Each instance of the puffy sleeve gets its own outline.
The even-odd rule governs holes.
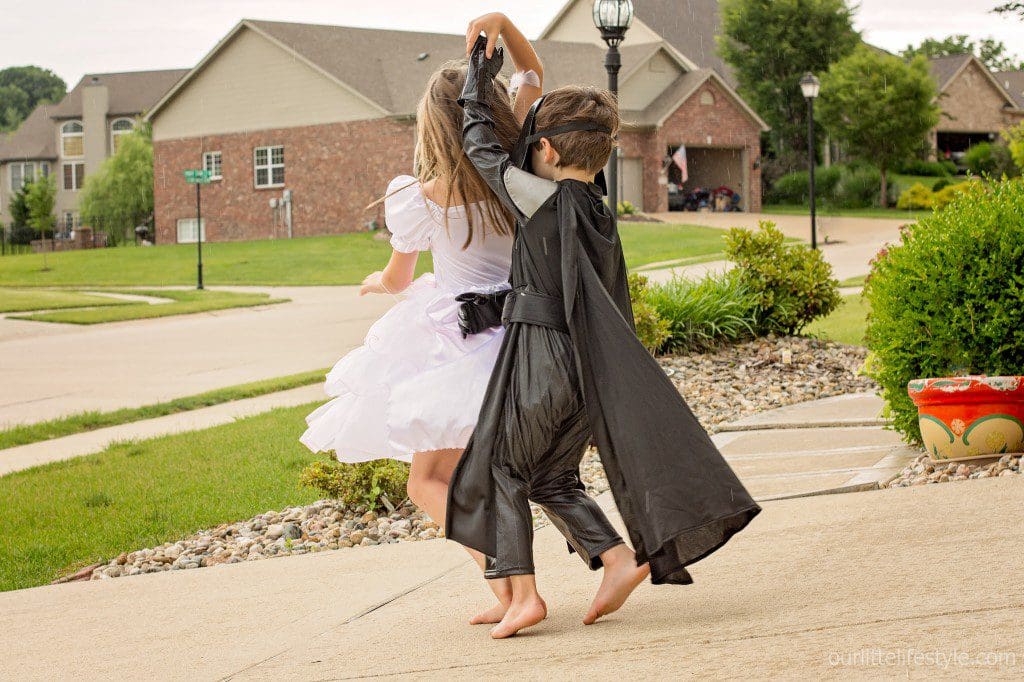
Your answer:
[[[412,253],[429,250],[431,237],[436,225],[422,192],[419,182],[412,176],[402,175],[393,179],[388,186],[384,203],[386,224],[392,235],[390,242],[394,250],[403,253]]]

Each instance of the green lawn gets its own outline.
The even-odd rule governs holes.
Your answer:
[[[866,317],[869,311],[869,306],[861,294],[853,294],[844,297],[841,305],[828,317],[814,321],[805,328],[804,334],[824,337],[839,342],[854,345],[863,345],[866,325]]]
[[[71,309],[48,312],[10,316],[15,319],[88,325],[122,321],[155,318],[227,309],[280,303],[289,300],[280,298],[273,299],[266,293],[245,293],[204,290],[122,290],[118,292],[138,295],[171,299],[170,303],[154,304],[143,302],[113,307]]]
[[[19,312],[41,310],[53,310],[82,307],[131,305],[131,301],[71,291],[36,289],[22,289],[0,288],[0,313]]]
[[[389,244],[368,233],[276,240],[212,243],[203,245],[205,283],[209,285],[340,285],[360,283],[367,273],[383,268],[390,254]],[[0,286],[153,286],[194,284],[196,273],[196,250],[194,245],[175,244],[149,247],[126,246],[115,248],[47,253],[49,271],[43,271],[42,255],[36,254],[0,258]],[[632,267],[646,263],[715,253],[722,249],[722,232],[711,228],[682,225],[622,222],[620,228],[628,265]],[[430,253],[423,253],[417,271],[424,272],[432,269]]]
[[[847,287],[864,286],[868,275],[858,275],[846,279],[839,282],[839,287]]]
[[[0,570],[0,591],[45,584],[67,571],[110,558],[117,554],[177,539],[204,528],[251,517],[268,510],[309,503],[320,497],[316,491],[298,486],[300,469],[317,457],[296,441],[305,427],[303,419],[317,404],[284,408],[222,426],[134,443],[117,444],[102,452],[9,474],[0,478]]]
[[[818,205],[816,212],[819,217],[827,217],[832,216],[845,217],[900,219],[910,221],[915,221],[930,214],[930,211],[914,211],[876,207],[849,209],[837,209]],[[809,215],[809,207],[804,205],[782,204],[772,204],[761,207],[763,212],[769,214],[792,215]]]
[[[150,419],[285,390],[322,382],[327,370],[321,369],[312,371],[228,387],[154,404],[105,412],[92,411],[68,416],[63,418],[23,425],[18,425],[0,430],[0,450],[13,447],[146,419]]]

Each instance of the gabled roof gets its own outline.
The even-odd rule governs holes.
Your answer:
[[[189,69],[174,69],[170,70],[144,71],[95,74],[86,74],[78,83],[52,111],[50,115],[55,119],[78,118],[82,116],[82,89],[91,85],[105,85],[108,89],[108,114],[112,116],[117,115],[134,116],[144,113],[150,108],[183,76],[188,73]]]
[[[0,162],[22,160],[53,160],[57,159],[56,146],[56,135],[51,118],[53,104],[40,104],[21,124],[17,130],[7,135],[0,134]]]
[[[443,34],[250,20],[243,20],[151,109],[148,118],[153,118],[244,29],[254,31],[336,83],[391,116],[413,116],[426,81],[442,64],[463,57],[466,39],[461,35]],[[573,83],[606,86],[607,75],[603,65],[605,49],[595,44],[544,40],[536,40],[533,44],[545,66],[545,88],[550,89]],[[664,41],[622,46],[621,83],[662,49],[685,70],[687,66]],[[506,59],[505,74],[511,74],[510,60]],[[624,112],[625,115],[644,112]]]
[[[718,54],[716,38],[720,30],[719,0],[634,0],[635,16],[660,35],[684,55],[700,67],[713,69],[731,86],[735,86],[735,77],[731,68]]]
[[[623,119],[638,126],[659,126],[696,92],[701,85],[710,80],[714,82],[728,96],[764,131],[771,129],[746,102],[727,84],[722,76],[712,69],[698,69],[681,75],[667,88],[642,112],[623,112]]]
[[[1008,93],[1014,100],[1019,108],[1024,109],[1024,71],[1002,71],[996,73],[995,77]]]
[[[1019,99],[1014,97],[985,65],[974,54],[965,54],[940,57],[930,59],[931,74],[937,85],[939,94],[943,93],[958,76],[972,63],[978,67],[1011,107],[1015,109],[1021,107]]]

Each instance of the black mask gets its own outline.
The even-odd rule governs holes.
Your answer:
[[[521,132],[513,149],[511,156],[513,163],[521,169],[532,172],[532,158],[530,152],[531,145],[543,137],[549,138],[559,134],[576,131],[594,131],[611,134],[609,129],[594,122],[580,121],[572,122],[539,131],[535,130],[536,126],[536,114],[546,97],[542,96],[535,101],[525,118]],[[607,195],[607,186],[603,169],[596,174],[594,182],[601,190],[603,195]]]

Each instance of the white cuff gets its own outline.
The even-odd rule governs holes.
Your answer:
[[[508,90],[515,93],[522,85],[530,85],[536,87],[541,87],[541,82],[537,73],[533,69],[525,71],[517,71],[510,78]]]

